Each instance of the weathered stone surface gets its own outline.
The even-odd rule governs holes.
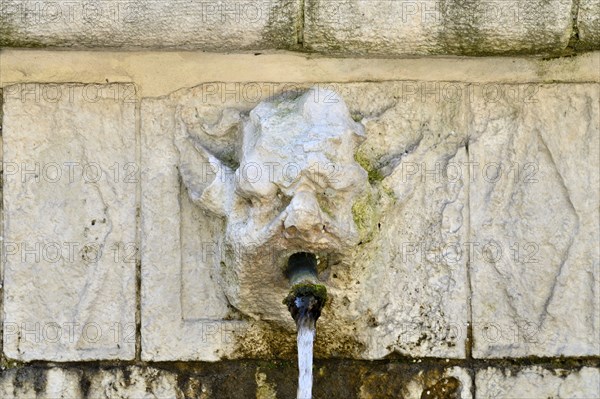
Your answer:
[[[472,379],[467,370],[459,367],[450,367],[443,369],[433,369],[419,372],[413,375],[403,373],[395,367],[389,367],[388,372],[384,374],[375,371],[364,377],[357,397],[363,399],[391,398],[400,397],[404,398],[425,399],[445,398],[452,399],[472,399]]]
[[[66,398],[84,397],[80,386],[82,373],[74,370],[55,368],[46,369],[40,368],[24,368],[2,371],[0,378],[0,396],[7,398],[33,398],[42,397],[68,399]]]
[[[515,371],[489,367],[477,372],[475,379],[477,398],[536,398],[579,399],[596,398],[600,397],[600,370],[596,368],[584,367],[579,370],[549,369],[538,367],[531,367]]]
[[[422,96],[425,85],[435,95],[448,85],[445,81],[432,84],[403,82],[393,84],[352,86],[347,96],[353,111],[363,116],[367,139],[356,154],[368,171],[374,188],[373,197],[359,212],[359,219],[374,220],[374,232],[351,255],[351,273],[345,275],[337,265],[332,267],[332,278],[329,283],[338,295],[332,305],[345,321],[339,321],[340,327],[356,319],[358,335],[367,343],[363,357],[378,358],[394,352],[409,356],[464,357],[468,323],[467,303],[468,291],[466,268],[467,257],[461,253],[460,243],[466,240],[468,228],[468,211],[465,175],[445,176],[448,165],[459,165],[466,161],[466,132],[464,108],[461,101],[438,101]]]
[[[170,104],[160,100],[144,100],[141,107],[142,121],[142,196],[141,200],[142,246],[142,357],[148,360],[214,360],[229,356],[233,348],[232,334],[236,329],[244,328],[246,323],[239,320],[224,321],[233,318],[222,290],[217,286],[219,262],[215,255],[219,245],[219,221],[209,217],[204,212],[192,204],[179,177],[177,167],[178,155],[172,138],[175,130],[174,110]]]
[[[470,260],[475,357],[551,356],[597,356],[600,352],[600,308],[598,296],[600,281],[598,247],[599,237],[598,216],[600,118],[598,109],[599,95],[598,84],[575,85],[523,85],[498,87],[504,95],[473,101],[469,158],[473,166],[469,195],[472,253]]]
[[[578,4],[578,13],[577,24],[579,40],[581,46],[587,49],[600,49],[600,0],[580,0]]]
[[[363,126],[353,120],[343,99],[336,92],[316,87],[305,92],[263,101],[250,112],[247,118],[240,115],[239,111],[224,109],[222,119],[214,126],[190,122],[187,107],[175,116],[179,122],[174,140],[179,153],[179,173],[190,197],[196,205],[225,220],[222,246],[219,250],[221,285],[231,305],[243,313],[264,320],[279,316],[280,300],[270,303],[265,300],[265,287],[276,287],[280,282],[290,256],[298,252],[312,252],[321,258],[338,257],[354,248],[361,239],[356,222],[353,218],[353,207],[367,189],[367,172],[353,159],[356,148],[365,138]],[[216,140],[232,143],[223,150],[215,145]],[[207,166],[215,167],[214,172],[206,173]]]
[[[349,211],[357,227],[360,240],[357,246],[337,254],[324,253],[319,267],[321,280],[327,287],[330,299],[320,319],[316,347],[317,356],[347,356],[363,358],[380,358],[394,352],[416,356],[464,357],[467,324],[466,257],[446,254],[466,238],[464,179],[430,179],[425,183],[400,168],[428,162],[446,165],[451,160],[466,160],[464,110],[460,101],[425,104],[406,83],[319,85],[314,92],[329,99],[333,87],[349,107],[353,119],[364,122],[367,139],[355,158],[369,173],[369,183],[363,182],[363,194]],[[200,139],[203,145],[223,158],[240,143],[213,132],[240,128],[229,122],[241,119],[263,99],[286,89],[286,85],[253,83],[228,86],[209,84],[178,92],[168,98],[144,101],[142,107],[143,163],[142,214],[142,329],[144,358],[156,360],[192,359],[213,360],[223,357],[294,356],[294,324],[282,301],[290,288],[282,270],[265,263],[258,274],[271,270],[266,284],[228,279],[222,263],[223,225],[197,209],[188,198],[204,198],[198,189],[182,184],[190,173],[204,173],[197,167],[190,169],[185,158],[179,159],[174,140],[180,126]],[[190,281],[182,283],[182,270],[186,270],[186,262],[192,262]],[[327,208],[325,202],[318,201],[322,212],[341,212],[342,206]],[[278,262],[273,248],[263,253],[266,261]],[[218,197],[226,204],[230,194],[223,190]],[[341,169],[336,172],[341,181],[350,174]],[[202,304],[191,304],[194,297],[207,298]],[[309,88],[288,85],[288,89],[304,91]],[[208,183],[220,177],[211,173]],[[238,256],[249,256],[240,250]]]
[[[95,359],[130,359],[134,357],[135,338],[136,187],[139,181],[135,144],[135,87],[130,85],[51,85],[28,84],[11,86],[4,90],[3,144],[4,150],[4,305],[4,352],[8,357],[21,360],[41,359],[59,361]]]
[[[4,398],[24,399],[35,398],[69,399],[76,398],[133,398],[183,399],[187,398],[216,399],[228,398],[251,399],[294,398],[296,393],[297,369],[294,362],[259,361],[237,361],[233,362],[203,363],[155,366],[100,366],[96,365],[76,366],[25,366],[0,372],[0,396]],[[320,361],[315,362],[314,398],[357,398],[366,399],[393,398],[426,399],[446,398],[453,399],[471,399],[472,379],[467,370],[456,366],[444,366],[399,362],[384,362]]]
[[[173,373],[166,372],[162,370],[152,368],[130,367],[122,369],[112,369],[105,371],[101,371],[93,374],[89,380],[89,387],[87,390],[87,397],[94,398],[112,398],[116,399],[123,398],[174,398],[183,396],[177,385],[177,376]],[[201,394],[201,388],[198,393]]]
[[[128,398],[180,398],[184,397],[177,384],[176,374],[153,368],[130,367],[97,369],[83,368],[60,368],[56,367],[48,368],[28,367],[4,371],[0,378],[0,394],[5,398],[23,399],[28,398],[51,398],[55,399],[86,398],[109,398],[113,399]],[[199,387],[197,394],[201,394],[203,390]]]
[[[572,29],[571,0],[534,1],[520,0],[489,2],[475,0],[442,2],[438,1],[352,0],[335,1],[321,0],[307,0],[305,7],[305,21],[304,44],[309,49],[328,53],[396,55],[411,54],[442,54],[475,55],[521,53],[525,54],[556,53],[566,48]]]
[[[38,1],[3,0],[0,10],[0,47],[38,47],[43,46],[84,47],[169,48],[215,50],[240,50],[274,48],[291,48],[297,44],[300,24],[300,0],[270,1],[230,0],[218,2],[177,0],[166,2],[147,0],[139,0],[123,2],[108,0],[94,2],[84,1],[57,2],[48,0]]]
[[[148,0],[116,2],[110,0],[57,2],[48,0],[36,1],[4,0],[0,6],[0,47],[54,47],[167,48],[221,51],[275,49],[291,49],[349,55],[356,54],[374,54],[388,56],[438,54],[461,55],[512,54],[557,54],[566,49],[572,30],[573,0],[531,1],[522,0],[494,1],[468,0],[441,2],[436,0],[412,1],[380,0],[296,0],[274,1],[229,0],[220,2],[175,0],[167,3]],[[577,20],[581,50],[599,49],[598,0],[581,0]]]

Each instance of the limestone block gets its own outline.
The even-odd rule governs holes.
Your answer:
[[[374,189],[373,200],[363,208],[368,220],[368,211],[375,213],[375,232],[352,253],[352,277],[348,284],[339,267],[333,267],[332,287],[339,289],[332,305],[349,322],[353,319],[369,327],[357,329],[366,343],[364,358],[379,358],[393,352],[409,356],[440,357],[464,357],[468,326],[466,257],[462,245],[466,239],[468,230],[467,175],[460,171],[467,160],[464,103],[454,98],[435,98],[452,83],[401,82],[382,86],[352,86],[352,95],[347,95],[353,111],[362,116],[368,138],[356,154],[369,172]],[[424,96],[426,89],[433,97]],[[455,171],[452,176],[446,172],[451,169]],[[457,90],[465,89],[456,85]]]
[[[579,3],[577,23],[579,39],[582,47],[589,49],[600,49],[600,1],[596,0],[581,0]]]
[[[4,352],[8,357],[21,360],[43,359],[57,361],[100,359],[132,359],[135,351],[135,263],[137,254],[136,233],[136,193],[139,177],[135,146],[135,86],[128,84],[110,85],[25,84],[10,86],[4,90],[3,146],[4,150],[4,326]]]
[[[273,1],[231,0],[218,2],[177,0],[166,2],[150,0],[121,1],[105,0],[93,2],[78,0],[69,2],[4,0],[0,9],[0,46],[18,47],[27,46],[157,48],[201,49],[206,50],[240,50],[274,48],[288,48],[297,44],[300,12],[300,0]]]
[[[156,398],[167,399],[184,397],[177,385],[176,375],[159,369],[130,366],[119,368],[87,368],[63,367],[38,368],[28,367],[4,371],[0,378],[0,395],[5,398],[25,399],[34,398],[49,398],[64,399],[88,397],[93,398]]]
[[[431,54],[480,55],[499,54],[533,54],[561,52],[567,45],[571,31],[571,0],[534,1],[520,0],[489,2],[476,0],[443,2],[431,0],[420,1],[372,0],[345,0],[341,1],[309,0],[305,6],[305,22],[304,43],[307,48],[321,52],[382,55]]]
[[[180,390],[177,385],[177,376],[172,373],[150,367],[146,368],[132,366],[121,369],[119,368],[114,368],[106,370],[100,370],[91,375],[89,379],[89,384],[86,397],[95,398],[107,398],[111,399],[128,398],[162,398],[166,399],[183,397]]]
[[[471,137],[469,147],[469,161],[474,163],[469,194],[471,256],[470,263],[475,357],[564,356],[598,356],[600,348],[600,307],[597,294],[600,282],[598,251],[599,132],[600,120],[598,107],[599,97],[598,84],[577,84],[573,85],[520,85],[497,87],[506,95],[481,98],[472,102]]]
[[[142,246],[142,356],[148,360],[216,360],[229,355],[233,348],[233,334],[237,329],[244,328],[246,323],[240,320],[224,320],[232,318],[223,290],[217,286],[219,261],[216,257],[219,246],[220,221],[210,217],[191,202],[179,177],[177,167],[178,155],[173,139],[175,129],[174,110],[168,101],[144,99],[141,106],[142,124],[142,196],[141,200]]]
[[[315,350],[318,356],[338,356],[377,359],[394,352],[415,356],[464,357],[467,326],[467,296],[466,257],[455,253],[456,244],[467,239],[467,201],[464,177],[443,178],[441,171],[449,162],[467,162],[464,106],[461,101],[423,102],[421,95],[414,95],[417,83],[380,83],[317,85],[311,93],[324,101],[344,101],[353,120],[363,124],[366,139],[354,157],[368,175],[368,180],[333,189],[362,192],[357,198],[348,195],[346,204],[328,208],[327,191],[314,191],[321,213],[338,217],[335,212],[349,212],[358,234],[357,244],[338,253],[306,243],[308,250],[322,251],[319,264],[321,282],[326,285],[330,299],[320,319]],[[256,276],[262,276],[262,284],[249,270],[246,274],[231,274],[231,260],[221,255],[227,247],[225,220],[233,216],[228,212],[217,218],[220,207],[227,207],[244,188],[212,190],[225,168],[245,170],[235,159],[238,150],[245,148],[244,157],[252,153],[252,149],[241,146],[242,128],[258,104],[270,97],[285,94],[294,98],[306,94],[310,85],[263,83],[205,84],[158,99],[145,99],[142,103],[142,357],[148,360],[216,360],[226,357],[295,356],[295,327],[282,300],[290,289],[281,266],[279,242],[255,252],[233,251],[242,265],[252,258]],[[263,207],[257,198],[249,198],[257,203],[240,207],[255,215],[249,225],[239,228],[251,235]],[[222,162],[215,171],[209,157],[204,160],[205,170],[189,161],[206,149]],[[268,111],[262,126],[277,126],[294,112],[291,105],[287,114]],[[441,172],[423,184],[412,168],[424,164]],[[176,143],[182,128],[203,151],[190,150]],[[353,149],[344,147],[343,154],[333,147],[327,153],[340,163]],[[268,167],[285,166],[285,160],[266,158],[263,173],[267,175]],[[285,144],[293,142],[293,133],[282,132],[284,153],[276,156],[291,155]],[[323,106],[320,129],[325,129],[332,107]],[[343,168],[334,171],[341,184],[353,175]],[[323,147],[296,149],[318,156]],[[293,239],[284,250],[302,250]],[[272,223],[270,228],[276,234],[285,224]],[[289,106],[284,97],[275,99],[283,107]],[[329,131],[347,125],[335,123]],[[317,137],[311,127],[305,134]],[[273,132],[273,143],[281,139]]]
[[[419,399],[450,398],[455,399],[472,399],[472,378],[467,370],[459,367],[449,367],[441,370],[437,369],[420,371],[414,375],[402,372],[395,364],[389,368],[387,373],[383,375],[376,371],[369,372],[367,377],[363,378],[358,397],[362,399],[372,399],[388,397],[396,397],[400,394],[402,398]]]
[[[475,381],[477,398],[530,398],[583,399],[600,397],[600,370],[596,368],[584,367],[578,370],[552,369],[546,369],[539,367],[530,367],[515,371],[489,367],[476,373]]]
[[[159,367],[143,366],[70,365],[27,365],[14,369],[3,370],[0,376],[0,395],[4,398],[24,399],[39,398],[65,399],[80,398],[136,399],[141,398],[174,399],[197,398],[203,399],[246,398],[269,399],[278,397],[285,398],[295,397],[297,385],[297,371],[292,362],[273,362],[243,360],[210,364],[202,363],[179,365],[164,364]],[[397,397],[399,393],[406,399],[433,399],[438,398],[471,399],[473,382],[469,370],[460,367],[429,364],[408,364],[404,362],[368,363],[332,359],[324,362],[316,361],[315,368],[314,398],[336,397],[369,399]]]

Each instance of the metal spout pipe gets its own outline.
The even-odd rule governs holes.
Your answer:
[[[293,286],[302,282],[313,283],[317,283],[317,259],[314,254],[306,252],[299,252],[289,256],[286,274],[291,286]]]
[[[325,286],[318,283],[317,272],[317,260],[315,255],[311,253],[301,252],[292,255],[288,261],[288,266],[286,273],[292,287],[288,295],[283,302],[287,307],[296,323],[308,323],[314,325],[320,316],[322,309],[326,302],[327,294]]]

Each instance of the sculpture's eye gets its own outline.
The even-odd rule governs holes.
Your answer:
[[[331,188],[328,187],[327,189],[321,190],[320,194],[322,198],[329,202],[334,200],[336,196],[336,192]]]
[[[331,188],[327,188],[324,192],[323,194],[328,198],[332,198],[335,197],[336,193],[336,191]]]

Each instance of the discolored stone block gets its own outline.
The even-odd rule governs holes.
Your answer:
[[[600,1],[596,0],[580,0],[578,3],[578,9],[577,26],[580,45],[585,49],[593,49],[597,50],[600,49]]]
[[[475,386],[478,398],[534,398],[549,397],[561,399],[572,398],[593,398],[600,397],[600,369],[589,367],[574,370],[562,369],[548,369],[534,366],[515,370],[508,370],[491,367],[477,371],[475,379]]]
[[[150,0],[122,1],[103,0],[95,2],[83,1],[56,2],[47,0],[37,1],[5,0],[0,7],[0,47],[57,47],[166,48],[216,50],[252,50],[293,47],[297,45],[299,32],[300,0],[270,1],[229,0],[218,2],[177,0],[166,2]]]

